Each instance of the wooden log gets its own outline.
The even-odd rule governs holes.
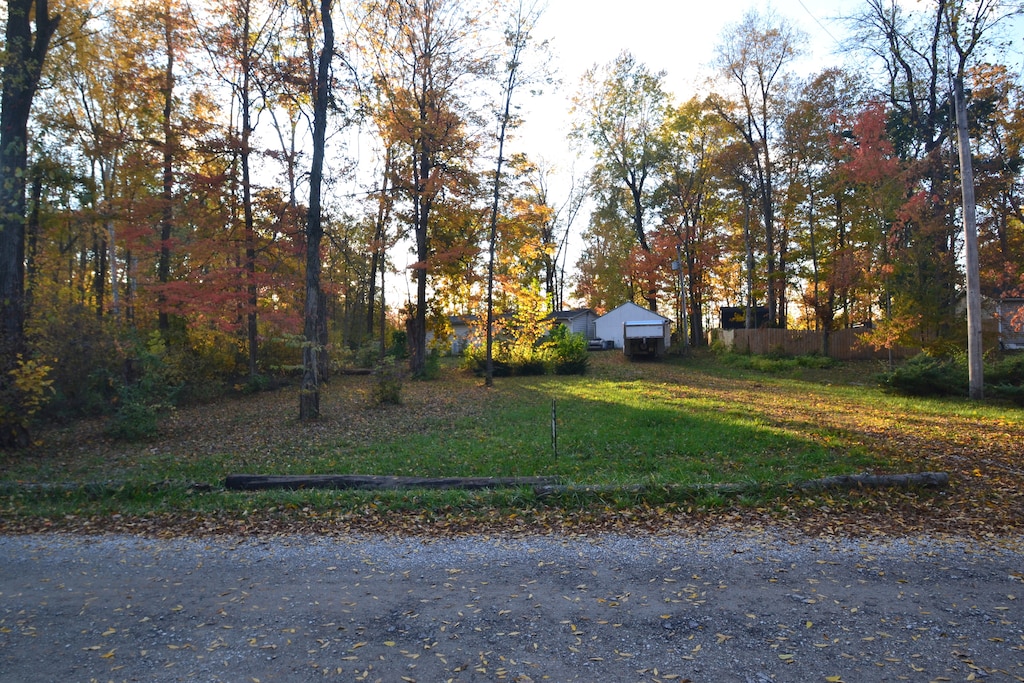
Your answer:
[[[799,489],[808,490],[849,489],[860,488],[946,488],[949,483],[949,474],[944,472],[920,472],[916,473],[875,475],[871,474],[847,475],[834,476],[805,482],[799,485]]]
[[[313,488],[375,490],[401,490],[421,488],[432,489],[458,489],[469,490],[526,486],[538,486],[556,483],[558,478],[550,477],[463,477],[429,478],[370,475],[267,475],[233,474],[226,477],[225,488],[230,490],[309,489]]]

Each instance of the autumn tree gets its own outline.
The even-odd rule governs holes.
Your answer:
[[[611,64],[593,67],[585,73],[573,102],[574,136],[589,143],[594,155],[595,165],[592,174],[593,199],[603,203],[601,209],[606,221],[616,214],[625,219],[641,251],[649,255],[651,250],[649,235],[656,213],[653,196],[657,181],[656,176],[667,151],[662,134],[669,109],[670,97],[663,87],[664,73],[652,73],[630,53],[624,51]],[[657,310],[657,285],[649,281],[639,294],[652,310]]]
[[[237,112],[237,121],[231,121],[228,137],[240,172],[236,174],[240,197],[244,254],[243,277],[245,281],[245,323],[249,376],[257,375],[258,327],[258,292],[257,257],[258,243],[254,212],[254,185],[252,177],[254,128],[260,111],[266,107],[266,103],[259,100],[262,93],[257,84],[262,61],[272,58],[272,50],[279,38],[283,13],[278,6],[265,6],[252,0],[235,0],[215,7],[215,23],[206,36],[206,46],[219,79],[229,87],[236,105],[230,109]]]
[[[25,356],[25,239],[28,126],[33,100],[36,94],[50,42],[60,22],[60,16],[50,14],[47,0],[8,0],[0,99],[0,401],[4,406],[0,413],[0,447],[25,446],[28,442],[25,390],[18,386],[17,375],[24,368]]]
[[[894,243],[892,281],[899,306],[919,316],[918,338],[923,342],[949,335],[952,313],[958,297],[957,273],[958,234],[951,219],[955,208],[951,202],[951,161],[948,149],[952,128],[946,53],[945,0],[908,8],[893,0],[867,0],[864,9],[852,19],[852,39],[857,49],[873,58],[868,64],[878,66],[877,92],[888,108],[887,135],[899,157],[908,164],[908,197],[912,198],[914,218],[906,222]]]
[[[970,70],[969,79],[972,107],[969,111],[972,135],[977,143],[974,152],[978,162],[975,169],[978,209],[979,249],[982,291],[986,296],[996,299],[1024,291],[1024,212],[1022,208],[1024,169],[1024,90],[1013,79],[1005,65],[981,64]]]
[[[582,299],[586,306],[600,312],[606,312],[626,302],[635,301],[641,293],[646,291],[646,283],[636,281],[631,259],[635,242],[635,235],[629,225],[623,222],[617,212],[599,204],[599,208],[591,213],[589,223],[582,235],[583,247],[576,264],[577,276],[573,296]]]
[[[779,201],[779,176],[776,164],[778,140],[788,101],[790,67],[801,52],[806,37],[789,22],[770,13],[763,15],[753,9],[747,13],[739,23],[727,28],[717,48],[715,61],[724,87],[730,88],[735,106],[731,106],[727,99],[715,97],[711,100],[720,116],[730,124],[748,147],[754,175],[753,191],[756,195],[764,238],[766,275],[768,283],[767,298],[771,325],[786,327],[787,241],[780,233],[776,220]]]
[[[721,169],[719,159],[730,138],[729,126],[705,103],[695,98],[673,109],[666,121],[665,138],[668,145],[661,174],[662,180],[658,193],[664,223],[660,230],[664,245],[674,262],[675,277],[680,305],[679,329],[690,345],[696,346],[704,343],[703,323],[705,303],[711,299],[711,273],[720,258],[722,237],[720,225],[726,222],[726,211],[721,190]]]
[[[309,186],[309,207],[307,212],[305,263],[306,267],[304,320],[303,377],[300,390],[299,413],[300,421],[316,420],[320,414],[320,391],[322,356],[326,353],[320,331],[324,305],[321,288],[321,244],[323,236],[322,211],[322,192],[327,123],[330,102],[331,68],[335,39],[332,15],[332,0],[321,0],[318,15],[323,37],[317,69],[314,93],[313,152]]]
[[[526,5],[520,0],[512,9],[504,29],[504,50],[501,60],[504,66],[497,115],[498,121],[496,139],[497,154],[493,179],[492,199],[489,223],[486,319],[485,383],[488,387],[493,385],[494,289],[495,261],[498,237],[498,222],[501,203],[504,158],[507,135],[518,126],[520,118],[514,114],[513,101],[523,88],[537,77],[524,62],[533,37],[532,33],[541,13],[537,4]]]
[[[486,74],[492,62],[477,40],[482,18],[479,8],[450,0],[398,0],[368,3],[365,23],[375,86],[381,91],[381,107],[375,113],[385,146],[392,146],[399,163],[395,163],[393,187],[408,203],[408,220],[415,245],[416,261],[412,268],[416,285],[415,307],[407,323],[411,371],[419,375],[425,367],[428,301],[428,281],[440,258],[459,258],[459,252],[438,248],[437,239],[446,226],[462,234],[466,225],[461,219],[440,223],[438,212],[443,209],[454,210],[453,217],[462,213],[458,206],[459,198],[475,191],[475,174],[470,166],[477,143],[469,133],[476,115],[467,101],[474,79]]]
[[[803,285],[803,303],[809,311],[808,322],[822,333],[822,353],[828,355],[829,336],[836,325],[839,312],[839,326],[849,326],[848,304],[851,291],[860,281],[850,234],[847,194],[849,188],[839,176],[838,166],[842,159],[840,142],[844,140],[843,133],[850,130],[854,116],[859,113],[861,84],[852,74],[832,67],[812,77],[802,85],[783,124],[781,147],[781,161],[787,180],[781,204],[783,220],[791,225],[790,233],[794,244],[793,263]]]
[[[869,0],[864,10],[852,19],[855,46],[873,59],[866,64],[877,67],[879,96],[884,98],[890,110],[886,127],[896,150],[913,175],[907,202],[915,211],[901,233],[901,259],[895,264],[894,275],[900,300],[921,319],[915,333],[922,343],[962,338],[963,328],[955,322],[957,307],[963,293],[960,260],[966,237],[958,227],[957,215],[963,215],[958,179],[953,172],[957,162],[952,158],[956,90],[973,67],[998,49],[996,25],[1002,18],[1020,10],[1019,3],[938,0],[909,7],[890,0]],[[970,120],[972,104],[966,92],[961,112]],[[964,171],[971,172],[970,165],[965,157]]]

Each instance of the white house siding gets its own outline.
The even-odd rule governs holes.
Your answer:
[[[662,322],[670,319],[633,303],[626,303],[598,318],[595,324],[597,338],[604,340],[613,340],[616,349],[624,349],[624,323],[629,322],[649,321]],[[670,333],[666,325],[665,349],[670,345]]]

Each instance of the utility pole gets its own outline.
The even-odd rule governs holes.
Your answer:
[[[962,190],[966,261],[969,390],[970,399],[983,399],[983,360],[979,262],[974,179],[962,74],[961,70],[953,80],[953,84],[959,146],[959,159]]]

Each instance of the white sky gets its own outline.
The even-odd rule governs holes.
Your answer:
[[[751,6],[764,13],[769,9],[802,29],[808,36],[808,57],[799,65],[808,72],[816,72],[828,65],[840,63],[842,58],[834,54],[843,35],[843,26],[836,16],[851,13],[863,4],[862,0],[776,0],[770,5],[752,0],[711,0],[707,2],[684,0],[550,0],[534,35],[538,40],[551,39],[561,86],[541,97],[521,100],[525,122],[512,146],[514,150],[542,156],[549,161],[568,158],[568,147],[564,139],[569,125],[568,110],[582,74],[593,65],[611,62],[622,50],[628,50],[652,71],[666,71],[665,85],[678,102],[683,102],[701,90],[700,85],[710,72],[709,64],[725,27],[738,22]]]

